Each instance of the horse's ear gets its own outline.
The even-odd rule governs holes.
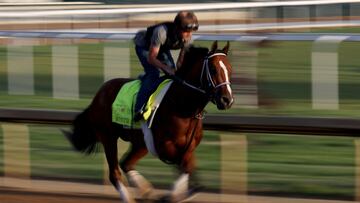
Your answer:
[[[218,40],[214,41],[212,45],[210,53],[211,52],[215,52],[217,49],[218,45],[217,41]]]
[[[227,41],[227,43],[225,47],[223,48],[223,52],[226,54],[228,54],[229,49],[230,45],[229,41]]]

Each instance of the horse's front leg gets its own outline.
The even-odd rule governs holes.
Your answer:
[[[182,162],[177,166],[179,167],[180,175],[178,179],[174,182],[173,188],[171,192],[171,202],[180,202],[193,196],[197,190],[198,187],[195,188],[191,187],[195,185],[191,184],[190,183],[191,179],[193,179],[195,174],[195,156],[193,152],[189,152],[184,155]]]

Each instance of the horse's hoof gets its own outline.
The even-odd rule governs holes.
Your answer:
[[[150,188],[146,188],[145,190],[140,191],[140,194],[139,194],[141,198],[142,199],[147,200],[145,199],[150,199],[153,193],[153,189],[152,187],[148,187]]]
[[[190,190],[185,194],[183,194],[175,197],[169,194],[167,194],[159,198],[156,202],[159,203],[180,203],[186,201],[188,201],[196,197],[196,192],[197,194],[198,190]]]
[[[198,184],[194,185],[193,185],[189,188],[188,192],[188,196],[190,196],[195,195],[195,194],[200,192],[201,191],[205,189],[206,188],[202,185]]]
[[[172,203],[171,199],[172,201],[171,195],[167,194],[159,198],[156,202],[159,203]]]

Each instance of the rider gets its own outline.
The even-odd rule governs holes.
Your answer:
[[[139,31],[134,38],[136,53],[144,69],[145,73],[141,78],[141,86],[136,99],[134,120],[139,122],[143,117],[143,107],[146,101],[152,92],[157,86],[159,84],[160,70],[169,75],[174,75],[176,70],[182,63],[185,48],[191,43],[192,32],[197,31],[199,26],[197,18],[193,12],[189,11],[180,11],[176,16],[173,22],[165,22],[148,27],[147,30]],[[176,65],[169,50],[181,49]]]

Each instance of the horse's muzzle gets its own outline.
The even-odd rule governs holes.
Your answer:
[[[215,98],[215,102],[219,110],[224,110],[229,109],[232,105],[234,100],[231,94],[227,92],[227,91],[222,94],[221,95],[221,91],[220,91],[216,94]]]

